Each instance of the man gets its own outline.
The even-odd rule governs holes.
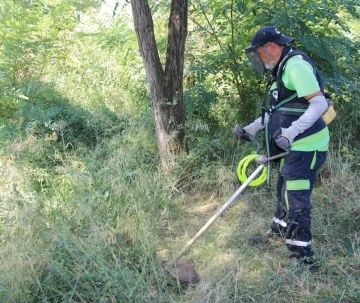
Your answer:
[[[325,162],[329,139],[328,129],[321,117],[328,107],[327,101],[323,94],[323,89],[320,73],[310,58],[290,45],[295,39],[281,34],[275,27],[267,26],[258,30],[252,39],[251,45],[246,48],[245,52],[256,70],[262,74],[265,68],[271,70],[270,81],[270,107],[265,115],[242,129],[238,127],[233,130],[238,138],[247,139],[247,134],[255,136],[260,129],[266,128],[271,137],[270,150],[277,152],[291,151],[288,155],[280,161],[280,167],[277,185],[277,209],[267,236],[284,235],[286,239],[286,244],[291,253],[290,257],[298,263],[314,265],[312,244],[311,225],[311,205],[310,198],[313,188],[317,170]]]

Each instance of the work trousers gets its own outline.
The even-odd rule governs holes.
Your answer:
[[[314,253],[312,249],[311,218],[311,204],[310,197],[313,189],[317,171],[324,163],[326,159],[326,152],[312,151],[308,152],[300,151],[292,151],[284,160],[279,172],[277,184],[277,208],[270,228],[277,233],[281,233],[285,236],[288,249],[299,258],[304,257],[311,257]]]

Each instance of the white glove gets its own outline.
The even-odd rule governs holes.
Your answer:
[[[313,96],[309,101],[309,106],[302,116],[300,116],[298,120],[294,121],[290,127],[286,128],[281,128],[281,132],[279,129],[274,135],[274,138],[278,146],[283,149],[286,150],[290,149],[290,147],[295,138],[313,125],[320,117],[327,108],[327,101],[323,95]]]

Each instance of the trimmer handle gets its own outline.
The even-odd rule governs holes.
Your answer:
[[[233,132],[235,135],[237,140],[243,140],[248,142],[252,141],[256,143],[257,145],[256,153],[259,154],[261,147],[260,143],[255,136],[252,135],[246,132],[242,127],[238,126],[236,126],[233,131]]]

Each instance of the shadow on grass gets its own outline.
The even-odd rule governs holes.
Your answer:
[[[1,107],[6,118],[2,121],[7,121],[3,127],[0,137],[0,148],[6,149],[7,147],[11,146],[11,142],[20,142],[35,138],[43,142],[45,142],[41,152],[39,150],[31,155],[25,155],[24,157],[30,156],[28,161],[43,168],[45,163],[51,163],[52,159],[46,159],[53,156],[55,149],[59,152],[75,150],[79,148],[93,149],[104,140],[122,132],[126,128],[127,124],[126,118],[120,119],[117,113],[110,111],[99,99],[99,104],[94,108],[87,109],[65,98],[57,92],[52,84],[40,82],[37,82],[37,91],[28,96],[23,95],[3,97],[1,101]]]
[[[21,116],[25,119],[22,129],[25,132],[29,132],[32,128],[37,127],[35,131],[38,134],[42,134],[56,131],[65,144],[70,144],[75,147],[79,144],[83,144],[91,149],[102,140],[109,137],[114,134],[122,131],[124,127],[124,121],[120,121],[116,113],[112,112],[99,100],[99,104],[95,108],[91,108],[91,111],[64,98],[56,92],[53,86],[45,83],[41,85],[46,87],[44,90],[47,95],[50,91],[51,100],[39,94],[34,101],[25,103],[15,114],[15,118],[20,118]]]

